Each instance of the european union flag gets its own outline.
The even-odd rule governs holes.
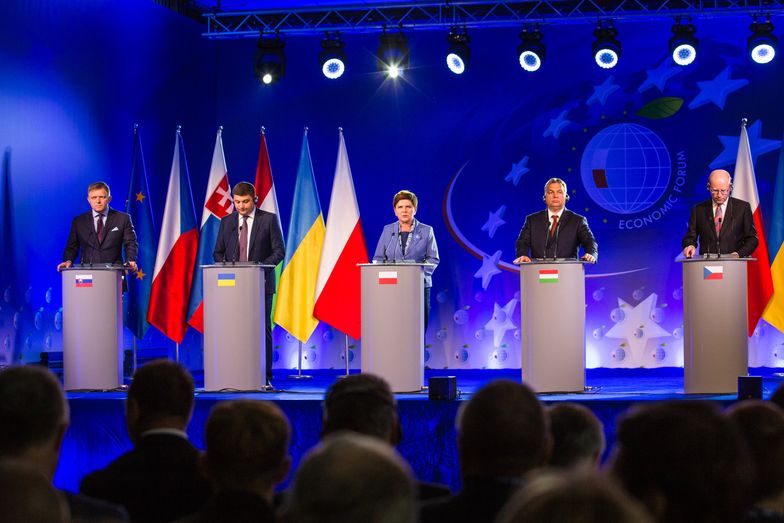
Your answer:
[[[156,250],[154,220],[140,136],[137,123],[134,127],[134,140],[128,197],[126,201],[126,212],[130,215],[136,231],[138,244],[137,264],[139,270],[134,274],[128,274],[128,293],[125,301],[124,324],[134,335],[138,339],[142,339],[150,325],[147,321],[147,313],[149,305]]]

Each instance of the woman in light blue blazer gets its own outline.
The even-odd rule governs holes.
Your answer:
[[[374,262],[391,263],[407,261],[432,264],[425,268],[424,295],[424,324],[426,332],[428,323],[430,310],[430,290],[432,286],[432,274],[439,262],[438,250],[432,227],[422,223],[415,219],[417,209],[418,199],[414,193],[406,190],[401,190],[393,197],[393,209],[398,221],[385,226],[378,241],[373,258]]]

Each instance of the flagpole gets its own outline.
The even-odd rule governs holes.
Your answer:
[[[303,345],[302,341],[298,340],[299,345],[298,346],[298,371],[296,375],[290,375],[289,377],[293,379],[310,379],[313,377],[310,375],[302,375],[302,361]]]
[[[344,353],[345,361],[345,371],[346,369],[345,375],[348,376],[349,374],[349,358],[348,335],[344,333],[345,339]]]
[[[178,364],[180,360],[179,355],[179,343],[175,342],[175,360]]]
[[[132,375],[136,373],[137,367],[137,340],[136,336],[133,337],[132,356]]]

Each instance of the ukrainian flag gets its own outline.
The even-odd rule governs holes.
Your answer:
[[[303,140],[286,246],[286,254],[280,279],[274,321],[297,339],[305,344],[318,324],[318,320],[313,316],[317,278],[325,232],[324,222],[317,192],[313,169],[308,145],[306,128]]]

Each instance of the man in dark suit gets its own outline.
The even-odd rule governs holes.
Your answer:
[[[566,209],[565,205],[569,198],[566,182],[559,178],[552,178],[545,183],[543,199],[547,205],[547,209],[527,216],[516,243],[516,264],[529,262],[533,259],[577,258],[580,245],[585,252],[580,259],[594,263],[598,256],[597,243],[588,225],[586,218]]]
[[[256,208],[257,199],[254,186],[247,182],[240,182],[233,187],[233,198],[235,212],[222,218],[213,253],[214,262],[255,262],[267,265],[275,266],[285,258],[285,248],[281,228],[276,215]],[[276,290],[274,269],[265,269],[265,339],[266,377],[268,385],[272,378],[272,352],[271,317],[272,299]]]
[[[682,241],[683,254],[687,258],[694,257],[699,242],[700,254],[728,254],[732,256],[745,257],[751,256],[758,244],[758,240],[750,206],[748,202],[731,197],[732,183],[729,172],[720,169],[710,172],[707,186],[712,198],[702,202],[692,208],[688,224],[688,230]]]
[[[168,522],[200,510],[210,494],[209,484],[201,472],[199,450],[189,442],[186,430],[192,415],[194,399],[194,382],[188,371],[176,363],[168,360],[158,360],[146,364],[135,373],[128,394],[126,409],[126,422],[129,436],[134,445],[133,449],[120,456],[105,468],[86,475],[79,486],[82,493],[122,505],[127,509],[133,521],[144,522]]]
[[[88,201],[92,210],[73,219],[62,262],[57,266],[58,271],[72,266],[78,256],[82,263],[123,263],[123,246],[129,267],[135,272],[137,268],[136,259],[138,246],[135,232],[130,215],[110,208],[109,204],[112,199],[109,186],[103,182],[95,182],[88,187]]]

